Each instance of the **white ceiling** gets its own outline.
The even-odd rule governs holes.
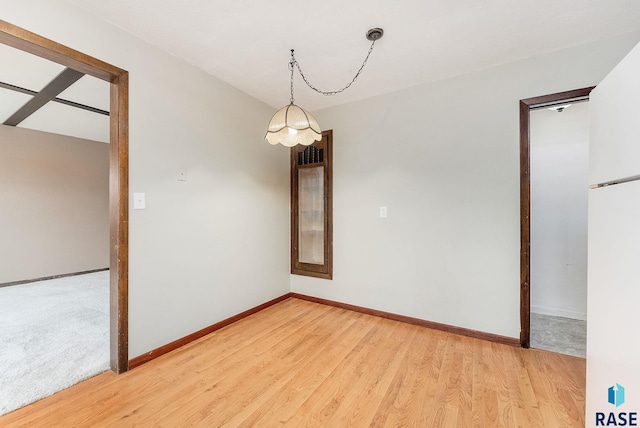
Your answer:
[[[327,98],[311,91],[296,73],[296,103],[312,111],[544,53],[640,29],[640,0],[456,0],[403,0],[397,1],[365,0],[225,0],[66,0],[203,69],[209,73],[276,108],[289,103],[289,72],[287,67],[292,47],[310,82],[324,90],[334,90],[348,83],[360,66],[370,45],[364,34],[371,27],[383,27],[386,35],[378,42],[364,72],[355,84],[342,94]],[[108,142],[108,117],[51,101],[18,126],[100,141]],[[35,91],[41,90],[63,70],[62,66],[0,44],[0,81]],[[109,109],[109,83],[85,75],[58,97],[105,110]],[[0,88],[0,124],[32,97]]]
[[[345,93],[330,98],[315,94],[296,75],[296,102],[309,110],[315,110],[463,73],[640,29],[640,0],[458,0],[454,1],[436,0],[267,0],[68,0],[79,6],[203,69],[245,92],[277,108],[289,102],[288,72],[289,50],[295,48],[298,61],[313,84],[323,90],[332,90],[347,84],[359,67],[370,45],[364,35],[370,27],[383,27],[386,35],[378,43],[360,79]]]

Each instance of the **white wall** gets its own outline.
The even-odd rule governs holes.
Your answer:
[[[517,338],[519,331],[519,244],[518,99],[596,84],[640,38],[638,32],[316,112],[323,129],[334,129],[334,281],[288,275],[288,151],[263,144],[262,136],[273,109],[189,65],[85,13],[61,0],[3,0],[1,18],[130,71],[130,191],[147,193],[147,210],[130,212],[130,354],[131,358],[279,295],[292,291]],[[178,168],[188,167],[188,182],[176,181]],[[381,204],[389,207],[389,219],[376,218]]]
[[[274,110],[194,67],[60,0],[2,1],[2,19],[130,71],[130,191],[146,193],[147,209],[130,211],[129,338],[129,357],[134,357],[283,294],[289,291],[288,151],[281,147],[273,147],[263,141],[264,128]],[[188,182],[177,182],[178,170],[184,166],[188,171]]]
[[[638,32],[540,56],[320,111],[314,114],[324,129],[334,129],[334,280],[330,281],[291,275],[291,291],[510,337],[519,337],[520,252],[518,100],[525,98],[594,85],[640,40]],[[389,218],[378,219],[379,206],[388,206]]]
[[[109,225],[108,212],[109,146],[103,143],[20,128],[0,125],[0,258],[2,262],[0,272],[0,283],[24,280],[109,267]]]
[[[561,112],[544,109],[533,110],[530,114],[531,242],[531,312],[586,320],[587,313],[587,239],[589,127],[589,102],[575,104]]]

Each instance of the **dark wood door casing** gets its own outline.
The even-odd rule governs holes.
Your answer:
[[[120,373],[128,371],[128,167],[128,111],[129,107],[128,92],[129,84],[127,71],[114,66],[4,21],[0,19],[0,43],[4,44],[63,65],[71,69],[110,82],[110,137],[109,166],[110,246],[110,328],[111,333],[110,350],[110,365],[113,372]]]
[[[520,272],[520,320],[521,324],[520,341],[521,347],[530,348],[530,291],[531,287],[530,280],[530,213],[531,209],[530,190],[530,110],[535,107],[551,105],[574,100],[581,100],[588,99],[590,93],[595,87],[588,87],[579,89],[520,100],[519,105],[520,131],[520,217],[521,229]]]

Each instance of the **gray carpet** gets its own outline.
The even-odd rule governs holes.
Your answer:
[[[109,369],[109,271],[88,274],[0,288],[0,415],[4,414],[49,395],[99,373]]]
[[[541,349],[578,357],[586,358],[586,336],[587,322],[585,321],[567,318],[530,313],[530,326],[531,327],[530,346],[533,348]]]

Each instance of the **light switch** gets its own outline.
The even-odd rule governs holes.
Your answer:
[[[133,196],[133,201],[134,209],[144,209],[146,208],[145,197],[145,193],[134,193]]]
[[[379,214],[380,218],[387,218],[388,216],[387,207],[385,206],[379,208]]]
[[[187,168],[183,167],[184,168],[180,168],[178,175],[178,181],[187,181]]]

